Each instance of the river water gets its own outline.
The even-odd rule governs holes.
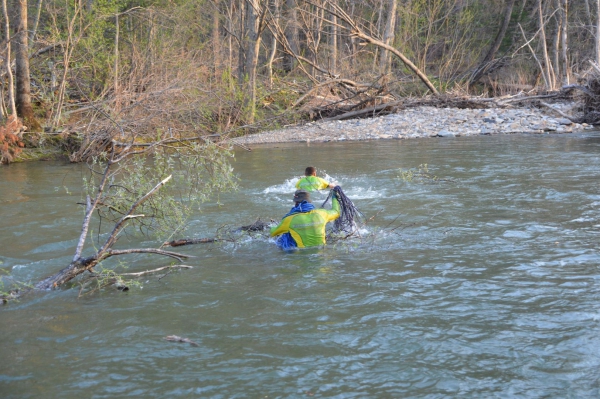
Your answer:
[[[257,217],[278,219],[290,209],[294,181],[307,165],[316,165],[320,174],[336,180],[369,220],[359,237],[339,241],[325,248],[284,254],[267,237],[236,238],[235,242],[181,247],[193,269],[140,278],[141,287],[122,292],[112,288],[78,298],[78,288],[33,294],[0,308],[0,398],[150,397],[255,398],[320,397],[344,398],[565,397],[600,397],[600,188],[600,133],[581,135],[521,135],[443,139],[280,145],[255,148],[253,152],[237,151],[234,166],[240,178],[240,191],[220,196],[220,205],[208,204],[193,218],[189,236],[212,237],[222,225],[238,226],[252,223]],[[29,163],[0,168],[0,267],[22,281],[36,281],[63,268],[72,256],[81,224],[80,194],[81,166],[57,163]],[[415,168],[426,163],[430,173],[446,181],[404,181],[398,169]],[[128,257],[129,272],[165,266],[171,261],[154,257]],[[199,346],[165,341],[169,334],[194,340]]]

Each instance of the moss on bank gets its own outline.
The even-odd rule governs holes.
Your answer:
[[[22,151],[12,162],[44,161],[64,159],[68,159],[73,140],[72,137],[58,134],[36,133],[28,133],[24,135],[23,140],[25,142],[25,146]]]
[[[67,154],[59,148],[50,148],[26,148],[14,159],[13,163],[20,162],[39,161],[43,161],[63,159],[68,159],[68,154]]]

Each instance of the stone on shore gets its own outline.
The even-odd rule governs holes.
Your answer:
[[[502,109],[472,109],[440,108],[421,106],[400,111],[396,113],[372,118],[341,121],[313,122],[302,125],[235,138],[237,144],[253,144],[295,142],[319,142],[385,139],[401,139],[435,137],[447,138],[464,136],[502,134],[527,133],[570,133],[594,128],[585,124],[577,124],[564,117],[549,114],[550,110],[542,110],[534,108]]]

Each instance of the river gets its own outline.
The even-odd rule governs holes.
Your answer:
[[[0,398],[90,398],[139,397],[266,398],[311,397],[348,398],[562,397],[595,398],[600,397],[600,188],[600,132],[572,135],[514,135],[434,139],[310,144],[286,144],[257,147],[252,152],[238,151],[233,165],[240,178],[240,191],[220,195],[219,204],[207,204],[192,219],[189,236],[212,237],[220,226],[251,224],[257,217],[278,219],[290,209],[294,181],[309,164],[339,184],[369,220],[357,237],[339,241],[322,249],[283,253],[267,237],[239,238],[232,242],[181,247],[180,251],[196,257],[184,261],[195,268],[140,278],[141,286],[122,292],[112,288],[79,297],[77,288],[32,294],[0,308]],[[35,282],[70,263],[81,225],[81,165],[37,162],[0,168],[0,269],[21,280]],[[132,272],[168,265],[171,260],[141,256],[124,259]],[[399,171],[424,165],[442,181],[404,181]],[[198,346],[164,340],[170,334],[192,339]],[[138,239],[124,237],[134,244],[151,245]]]

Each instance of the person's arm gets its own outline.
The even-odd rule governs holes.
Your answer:
[[[329,222],[333,221],[340,217],[341,211],[340,205],[335,194],[332,197],[332,209],[327,211],[328,222]]]
[[[338,214],[339,215],[341,211],[341,208],[336,194],[334,192],[334,194],[332,197],[332,210],[336,211]]]
[[[319,181],[319,185],[318,189],[321,190],[334,188],[336,186],[332,183],[330,183],[324,179],[317,177],[318,181]]]
[[[288,216],[281,221],[279,225],[270,228],[270,236],[272,237],[280,235],[289,232],[289,226],[292,218]]]

